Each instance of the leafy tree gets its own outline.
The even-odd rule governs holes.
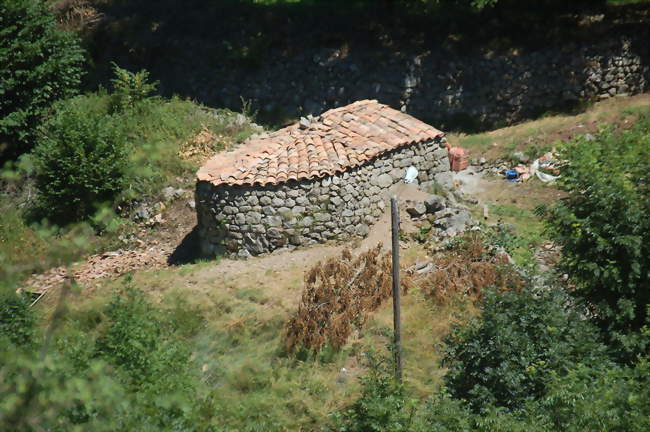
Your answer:
[[[491,406],[516,408],[526,401],[540,398],[545,394],[550,378],[555,375],[563,375],[578,362],[605,362],[604,347],[598,342],[598,332],[586,319],[569,306],[569,299],[561,290],[548,288],[539,290],[527,289],[520,292],[512,291],[499,294],[494,291],[488,292],[483,301],[483,311],[481,316],[455,328],[447,339],[444,363],[450,367],[444,381],[453,397],[467,400],[476,411]]]
[[[95,213],[98,204],[113,200],[127,184],[128,157],[126,139],[118,122],[111,116],[106,114],[102,107],[92,107],[88,98],[79,97],[57,103],[52,116],[43,127],[43,135],[34,151],[36,175],[40,196],[40,207],[45,214],[57,223],[82,220]]]
[[[562,247],[561,266],[575,284],[573,293],[587,302],[596,321],[610,342],[618,346],[625,357],[634,360],[635,353],[642,352],[649,344],[638,332],[645,322],[650,293],[650,117],[644,115],[631,130],[615,133],[610,129],[604,130],[593,140],[581,137],[564,144],[560,150],[567,162],[561,169],[560,187],[568,193],[568,197],[558,202],[547,211],[541,210],[546,219],[551,234]]]
[[[15,157],[30,150],[34,142],[38,121],[44,111],[53,101],[71,96],[77,91],[82,75],[83,53],[78,40],[72,35],[57,28],[56,21],[45,3],[39,0],[12,0],[0,2],[0,94],[0,161]]]

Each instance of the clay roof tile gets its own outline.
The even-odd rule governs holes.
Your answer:
[[[295,124],[280,130],[253,136],[237,150],[217,155],[205,163],[197,173],[197,180],[210,182],[214,184],[255,185],[275,184],[291,180],[301,180],[335,174],[366,162],[386,152],[411,143],[430,140],[444,136],[442,132],[408,115],[372,100],[362,100],[346,106],[330,110],[311,120],[310,126],[304,130]]]

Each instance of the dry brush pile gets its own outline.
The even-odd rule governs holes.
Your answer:
[[[286,325],[285,340],[285,347],[288,353],[303,348],[315,351],[320,350],[323,346],[328,345],[335,349],[341,348],[355,328],[359,328],[365,323],[369,313],[377,309],[392,293],[391,253],[382,253],[381,245],[371,249],[355,257],[350,250],[343,250],[341,257],[334,257],[316,265],[305,274],[305,287],[298,310]],[[402,292],[406,293],[412,285],[412,279],[402,272],[401,283]]]
[[[436,254],[432,270],[425,275],[418,283],[425,295],[439,304],[444,304],[453,299],[465,296],[480,300],[484,288],[492,286],[502,290],[521,288],[523,281],[510,263],[507,253],[497,251],[484,243],[482,237],[477,233],[472,233],[460,239],[457,245],[453,248]]]

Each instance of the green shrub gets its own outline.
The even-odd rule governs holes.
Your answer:
[[[191,361],[188,340],[182,338],[181,323],[174,321],[186,315],[177,310],[173,315],[149,303],[143,293],[129,285],[126,289],[118,291],[109,305],[93,311],[92,324],[78,322],[79,315],[65,314],[55,326],[49,326],[45,333],[23,318],[26,304],[9,311],[19,310],[18,318],[3,313],[0,317],[0,331],[24,336],[15,330],[33,329],[34,335],[30,344],[19,346],[7,342],[0,336],[0,426],[1,431],[33,432],[36,424],[39,430],[66,431],[88,430],[99,431],[211,431],[207,424],[214,415],[214,408],[206,397],[207,391],[198,375],[199,368]]]
[[[512,408],[519,406],[525,401],[540,398],[545,394],[547,384],[553,375],[563,375],[578,362],[605,361],[604,347],[598,343],[598,332],[583,317],[568,306],[568,298],[560,290],[548,288],[541,290],[526,289],[520,292],[510,291],[499,295],[494,291],[488,293],[484,299],[482,315],[454,329],[446,341],[444,363],[450,367],[445,380],[452,396],[467,400],[476,411],[491,405]]]
[[[452,398],[443,391],[430,399],[423,407],[421,426],[417,432],[499,432],[553,432],[545,421],[546,417],[542,415],[538,418],[529,418],[526,412],[512,412],[503,408],[487,407],[479,414],[473,412],[465,401]]]
[[[102,112],[102,106],[91,106],[87,98],[79,97],[57,104],[51,117],[43,128],[43,135],[34,151],[40,208],[53,220],[58,223],[65,223],[82,220],[95,213],[101,203],[113,200],[126,186],[128,159],[126,139],[116,119]]]
[[[134,73],[120,67],[113,62],[113,70],[115,77],[111,80],[114,90],[112,97],[113,110],[118,111],[123,111],[135,108],[140,104],[145,101],[150,94],[156,90],[158,82],[149,83],[149,72],[144,70]]]
[[[27,345],[33,342],[35,327],[35,319],[29,307],[29,303],[26,298],[9,293],[2,293],[0,296],[0,338],[6,337],[11,342],[19,346]]]
[[[642,359],[632,368],[610,367],[600,364],[591,366],[580,365],[562,377],[556,377],[550,385],[548,395],[537,404],[528,408],[528,416],[531,423],[540,418],[547,417],[548,430],[560,430],[570,432],[595,431],[615,431],[638,432],[650,430],[650,369],[647,359]]]
[[[131,288],[115,296],[105,312],[109,321],[108,327],[97,340],[96,347],[98,354],[108,359],[112,363],[121,367],[133,378],[138,382],[145,380],[150,377],[153,367],[152,353],[157,351],[161,335],[161,330],[155,316],[153,307],[146,301],[141,293]]]
[[[129,415],[125,422],[136,430],[183,430],[196,430],[197,416],[202,403],[200,397],[202,386],[197,375],[198,368],[194,367],[187,344],[181,340],[179,329],[182,323],[174,322],[174,316],[152,305],[145,297],[143,293],[130,285],[127,278],[127,286],[115,294],[112,301],[104,311],[108,324],[102,331],[95,344],[95,356],[118,368],[120,380],[130,393],[132,398],[131,404],[136,413]]]
[[[0,2],[0,83],[0,161],[17,156],[30,150],[34,142],[36,129],[40,116],[53,101],[71,96],[77,91],[82,75],[83,54],[78,41],[70,34],[57,28],[55,20],[45,3],[39,0],[12,0]]]
[[[561,266],[575,284],[574,294],[583,299],[591,306],[593,315],[609,341],[619,347],[624,357],[633,359],[636,353],[643,351],[647,345],[638,333],[646,318],[646,306],[650,301],[650,117],[643,115],[632,130],[614,133],[610,130],[602,131],[593,141],[582,137],[564,144],[560,150],[567,162],[561,169],[560,187],[568,192],[568,196],[544,212],[550,233],[562,247]]]
[[[409,399],[403,385],[395,379],[391,361],[385,358],[380,358],[373,354],[368,354],[368,374],[360,379],[362,386],[362,394],[349,408],[334,416],[336,426],[332,430],[343,432],[396,432],[413,430],[413,420],[416,407]]]

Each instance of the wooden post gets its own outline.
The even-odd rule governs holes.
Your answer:
[[[397,197],[393,196],[391,200],[392,244],[392,275],[394,327],[394,341],[395,371],[397,380],[402,382],[402,363],[401,340],[400,305],[400,280],[399,249],[399,215],[397,201]]]

